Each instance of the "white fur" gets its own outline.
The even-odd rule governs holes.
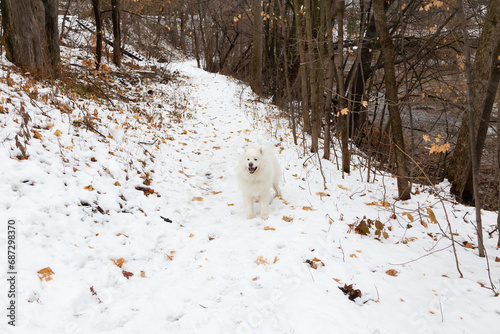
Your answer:
[[[254,218],[254,201],[259,200],[261,211],[261,216],[264,220],[268,219],[268,208],[270,201],[270,188],[273,187],[277,197],[281,196],[281,191],[279,187],[279,181],[281,173],[280,167],[272,146],[268,144],[260,144],[247,148],[244,154],[240,157],[236,173],[238,179],[238,183],[243,195],[243,199],[248,219]],[[251,167],[256,167],[255,173],[251,173]]]

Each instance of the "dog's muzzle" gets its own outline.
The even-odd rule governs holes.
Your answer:
[[[250,174],[256,173],[255,172],[257,169],[257,167],[252,166],[254,165],[249,165],[248,168]]]

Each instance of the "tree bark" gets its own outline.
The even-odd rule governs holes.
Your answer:
[[[500,83],[500,61],[498,57],[500,57],[500,41],[499,39],[495,54],[493,58],[494,62],[491,79],[487,91],[483,112],[479,122],[479,127],[477,132],[476,157],[477,165],[480,166],[481,164],[482,153],[486,139],[487,133],[495,99]],[[473,202],[474,191],[472,169],[471,169],[461,197],[465,203],[469,203]]]
[[[478,236],[478,249],[480,257],[485,257],[485,253],[483,239],[481,208],[481,203],[479,193],[478,184],[479,166],[477,162],[476,141],[476,131],[474,128],[474,106],[475,108],[473,97],[474,96],[473,92],[474,88],[473,83],[471,65],[471,58],[466,21],[465,10],[463,4],[463,0],[459,0],[458,2],[460,10],[460,17],[461,19],[465,58],[465,69],[467,81],[467,107],[469,122],[468,121],[469,131],[469,144],[471,160],[471,167],[473,178],[474,199],[476,220],[476,228]]]
[[[404,140],[403,135],[401,118],[399,112],[398,101],[397,86],[394,62],[394,48],[391,37],[387,28],[386,21],[387,21],[384,8],[384,0],[374,0],[374,11],[376,28],[379,36],[384,66],[386,94],[386,98],[388,105],[389,115],[393,142],[395,146],[396,168],[399,199],[404,200],[410,199],[411,195],[408,176],[406,161]]]
[[[342,162],[342,170],[346,173],[350,173],[350,154],[348,146],[349,138],[349,114],[343,114],[347,106],[345,87],[344,70],[344,61],[343,52],[344,40],[343,36],[344,32],[343,26],[344,22],[345,0],[341,0],[337,2],[338,5],[337,14],[338,52],[336,59],[337,85],[337,90],[339,102],[339,128],[341,140]]]
[[[315,43],[313,35],[314,13],[314,7],[311,3],[311,0],[305,0],[306,29],[307,49],[307,57],[306,57],[308,65],[309,75],[311,110],[311,152],[318,152],[319,145],[318,144],[321,127],[318,106],[318,78],[316,74],[318,61],[315,50]]]
[[[96,70],[99,70],[102,60],[102,44],[103,40],[102,29],[102,21],[100,5],[100,0],[92,0],[92,4],[96,26]]]
[[[307,133],[311,133],[311,126],[309,104],[308,79],[306,70],[307,66],[304,36],[302,19],[301,2],[298,0],[293,0],[295,20],[296,35],[299,54],[300,66],[299,71],[301,86],[301,97],[303,125],[303,130]]]
[[[335,74],[334,53],[332,30],[333,29],[334,9],[333,2],[327,1],[323,10],[325,17],[326,38],[327,56],[327,67],[325,84],[326,86],[325,116],[324,155],[324,159],[330,160],[330,152],[331,146],[330,144],[331,138],[332,112],[333,82]]]
[[[2,21],[7,58],[16,65],[37,75],[44,77],[57,77],[59,74],[60,59],[58,25],[57,17],[58,13],[58,0],[1,0],[2,17]]]
[[[500,40],[500,0],[490,0],[487,13],[475,57],[474,68],[472,72],[471,85],[471,100],[473,115],[473,124],[474,134],[478,136],[476,147],[481,149],[477,150],[476,161],[480,162],[480,157],[482,148],[484,144],[484,137],[480,137],[478,131],[481,119],[486,122],[490,119],[491,111],[490,104],[486,103],[488,94],[496,95],[496,90],[494,86],[499,84],[495,80],[494,71],[497,51]],[[460,128],[456,146],[453,152],[447,171],[447,176],[452,185],[451,192],[456,195],[458,201],[465,201],[471,205],[473,197],[470,184],[465,191],[467,181],[471,172],[472,165],[470,140],[469,139],[469,118],[467,113],[465,113]],[[486,127],[482,130],[485,135]]]
[[[251,71],[252,75],[251,82],[251,86],[254,92],[258,95],[262,95],[263,91],[262,72],[263,63],[262,59],[263,55],[263,25],[262,21],[263,19],[261,14],[262,8],[261,0],[252,0],[253,28],[253,48],[251,66]]]
[[[121,67],[121,29],[120,24],[121,26],[120,11],[120,0],[111,0],[112,10],[113,34],[113,62],[117,67]]]

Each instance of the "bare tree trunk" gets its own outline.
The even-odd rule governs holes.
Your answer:
[[[68,0],[67,3],[67,5],[64,14],[61,26],[61,30],[60,32],[59,39],[62,39],[64,35],[65,24],[67,20],[67,18],[72,1],[73,0]]]
[[[262,95],[263,91],[262,72],[263,63],[262,59],[263,55],[263,19],[261,14],[262,8],[261,0],[252,0],[253,28],[253,49],[251,65],[251,86],[254,92],[258,95]]]
[[[307,50],[307,59],[309,71],[310,96],[311,106],[311,152],[316,153],[318,150],[318,143],[320,131],[320,119],[318,107],[318,86],[316,70],[318,60],[316,56],[312,26],[314,18],[313,7],[311,4],[311,0],[305,0],[306,26]]]
[[[113,62],[117,67],[121,67],[121,31],[120,24],[121,26],[120,13],[120,0],[111,0],[112,8],[113,35]]]
[[[492,110],[488,108],[486,102],[488,93],[494,84],[493,74],[496,60],[495,56],[497,47],[500,42],[500,0],[489,0],[488,10],[476,53],[475,58],[471,81],[471,99],[473,115],[472,120],[472,127],[474,135],[478,134],[481,119],[488,121]],[[456,195],[459,200],[473,203],[473,192],[470,192],[470,185],[467,192],[464,192],[466,183],[472,167],[469,126],[469,115],[465,112],[460,129],[456,146],[453,152],[447,171],[447,176],[452,185],[452,192]],[[476,161],[482,152],[476,149]],[[483,145],[479,139],[478,141],[479,149]]]
[[[486,97],[481,119],[479,120],[479,124],[476,147],[476,155],[477,165],[481,166],[482,153],[486,139],[494,103],[500,82],[500,39],[499,39],[495,53],[493,57],[493,63],[494,61],[490,83],[487,89]],[[462,200],[465,202],[472,202],[474,194],[472,168],[469,172],[468,178],[462,194]]]
[[[327,64],[326,78],[325,82],[326,88],[325,115],[324,158],[328,160],[330,159],[331,124],[332,120],[332,107],[333,105],[332,100],[333,94],[332,94],[334,74],[334,54],[332,30],[333,28],[332,23],[334,14],[332,2],[326,1],[324,10],[326,34],[327,57],[328,55]]]
[[[304,42],[304,35],[303,30],[302,15],[301,2],[298,0],[293,0],[295,19],[295,24],[297,41],[299,53],[300,65],[299,72],[301,83],[301,95],[303,126],[303,130],[307,133],[311,133],[311,127],[309,105],[308,81],[306,69],[307,67],[306,54]]]
[[[468,32],[466,24],[465,10],[463,6],[463,0],[459,0],[460,11],[460,15],[464,40],[465,61],[467,82],[467,92],[468,112],[469,120],[468,124],[469,128],[469,139],[470,157],[477,157],[476,146],[476,141],[474,119],[474,107],[476,106],[473,99],[474,95],[473,77],[471,73],[471,59],[468,38]],[[479,198],[478,180],[479,168],[477,158],[471,158],[473,181],[475,210],[476,214],[476,228],[478,236],[478,249],[480,257],[485,257],[483,238],[480,196]]]
[[[2,18],[2,22],[7,58],[16,65],[35,74],[44,77],[55,77],[59,75],[60,56],[59,49],[59,40],[57,14],[58,14],[58,0],[1,0]]]
[[[343,36],[344,32],[343,26],[344,22],[345,1],[343,0],[338,1],[337,16],[338,48],[338,53],[336,58],[337,76],[337,91],[338,95],[340,112],[339,117],[339,128],[341,139],[342,163],[342,170],[346,173],[350,173],[350,154],[348,146],[349,136],[349,114],[344,111],[347,110],[347,102],[345,98],[346,93],[345,91],[344,68],[343,64],[344,62],[343,52],[344,40]]]
[[[498,107],[497,110],[497,161],[497,171],[500,175],[500,122],[500,107]],[[497,225],[497,231],[499,235],[498,238],[497,244],[497,248],[500,248],[500,183],[499,181],[498,188],[499,193],[498,198],[498,204]]]
[[[396,168],[399,199],[404,200],[410,199],[411,195],[408,176],[406,161],[404,140],[403,135],[401,118],[399,112],[398,101],[397,86],[394,62],[394,47],[386,23],[386,17],[384,7],[384,0],[374,0],[374,8],[375,22],[380,41],[382,54],[384,65],[386,96],[388,107],[392,133],[392,137],[395,147]]]
[[[102,59],[102,44],[103,40],[102,29],[102,20],[101,13],[100,0],[92,0],[92,3],[93,9],[96,25],[96,70],[99,70],[100,68],[101,63]]]

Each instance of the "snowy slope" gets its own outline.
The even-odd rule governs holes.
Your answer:
[[[252,95],[249,88],[232,79],[197,69],[193,60],[171,64],[179,79],[166,84],[151,83],[133,88],[146,97],[152,89],[152,97],[139,111],[129,104],[114,100],[115,107],[89,100],[71,99],[47,89],[38,88],[39,97],[45,94],[71,107],[66,114],[41,98],[34,105],[25,93],[15,92],[26,79],[10,73],[17,85],[0,85],[6,111],[0,114],[0,193],[0,244],[7,244],[6,222],[9,217],[17,221],[18,269],[18,327],[11,328],[3,316],[0,332],[17,333],[497,333],[500,320],[500,302],[489,288],[485,259],[477,257],[477,250],[456,245],[463,278],[459,278],[450,242],[441,232],[448,229],[446,215],[450,221],[456,241],[475,244],[474,226],[469,222],[475,211],[447,199],[447,183],[440,184],[442,202],[430,188],[415,186],[411,201],[397,202],[395,181],[391,176],[377,173],[375,182],[366,182],[367,171],[356,157],[351,175],[342,175],[335,162],[321,161],[293,144],[286,120],[277,118],[279,111]],[[275,144],[283,171],[281,199],[275,198],[270,207],[270,219],[246,219],[235,180],[235,163],[245,144],[264,140]],[[16,160],[20,152],[13,139],[20,128],[21,104],[31,117],[29,127],[40,134],[28,142],[28,160]],[[365,218],[382,223],[388,238],[375,239],[374,230],[362,236],[349,226]],[[500,289],[500,265],[494,237],[485,239],[494,283]],[[351,284],[363,294],[353,302],[338,288]],[[94,125],[103,136],[74,124],[90,114]],[[483,212],[485,231],[496,223],[496,212]],[[2,297],[8,289],[5,269],[0,274]],[[38,271],[50,267],[50,280],[40,279]],[[7,268],[6,256],[1,255],[0,268]],[[432,221],[428,208],[432,208],[439,226]]]

